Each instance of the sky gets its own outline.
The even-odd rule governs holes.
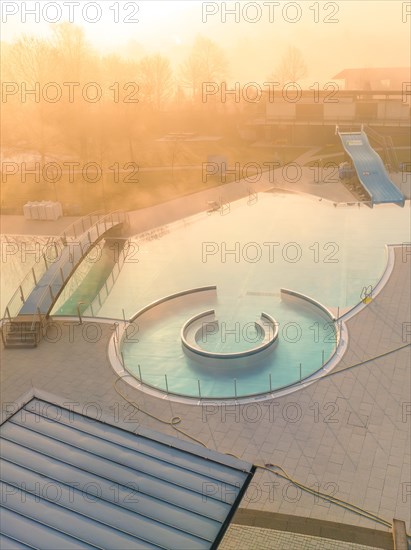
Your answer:
[[[197,0],[147,0],[134,2],[109,0],[90,2],[86,0],[50,2],[46,0],[19,2],[2,0],[2,40],[10,42],[24,33],[48,36],[55,21],[72,21],[84,28],[89,41],[98,51],[140,56],[156,52],[169,56],[173,64],[178,65],[185,57],[196,35],[201,34],[215,40],[226,52],[229,61],[231,81],[263,81],[271,74],[289,45],[297,46],[303,54],[308,70],[306,83],[331,80],[336,73],[345,68],[370,67],[410,66],[411,1],[385,0],[342,0],[334,2],[319,2],[304,0],[298,2],[278,1],[204,2]],[[36,16],[28,12],[36,9]]]

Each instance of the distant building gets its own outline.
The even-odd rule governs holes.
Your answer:
[[[273,95],[265,94],[263,100],[250,109],[246,120],[241,129],[241,134],[244,139],[276,145],[297,145],[333,143],[336,125],[352,130],[359,129],[362,124],[371,125],[381,133],[394,136],[402,136],[401,141],[410,134],[410,100],[411,88],[407,94],[402,91],[340,90],[336,84],[332,89],[316,92],[309,90],[303,90],[296,96],[287,95],[279,91]]]
[[[334,76],[333,80],[345,80],[344,89],[349,90],[376,90],[380,91],[387,90],[403,90],[403,83],[411,83],[411,67],[392,67],[390,68],[355,68],[345,69]]]

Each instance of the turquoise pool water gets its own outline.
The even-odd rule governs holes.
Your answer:
[[[409,200],[404,208],[392,205],[380,205],[371,209],[365,206],[335,206],[331,203],[305,196],[277,192],[259,194],[258,202],[250,206],[245,199],[233,203],[228,215],[202,213],[166,227],[153,238],[138,235],[131,239],[131,246],[118,277],[98,312],[99,317],[116,318],[130,317],[149,303],[168,295],[198,286],[217,285],[217,296],[212,300],[207,298],[173,304],[136,326],[135,341],[125,342],[123,349],[127,370],[138,378],[141,374],[144,382],[161,389],[189,396],[216,397],[243,396],[267,391],[288,385],[317,371],[334,352],[335,340],[333,330],[319,313],[281,300],[280,289],[284,287],[306,294],[335,311],[354,306],[362,299],[364,287],[374,286],[380,278],[386,265],[385,244],[409,242]],[[261,359],[255,356],[245,364],[215,365],[208,361],[193,359],[184,353],[179,333],[187,319],[207,309],[215,309],[218,320],[226,325],[225,342],[219,336],[210,338],[203,346],[210,350],[228,349],[237,350],[247,349],[252,335],[243,329],[265,312],[275,318],[280,328],[278,341],[271,353]],[[81,283],[73,280],[71,290],[63,296],[53,313],[67,311],[69,297]],[[89,265],[80,281],[91,274]],[[94,265],[95,278],[100,277]],[[100,266],[107,270],[107,262]]]
[[[334,331],[321,314],[281,301],[280,288],[285,287],[308,295],[336,312],[338,307],[342,311],[360,302],[365,287],[375,286],[386,267],[385,243],[400,243],[409,241],[409,202],[404,209],[391,205],[378,206],[373,209],[363,206],[336,207],[331,203],[291,194],[268,193],[260,195],[257,204],[249,206],[245,200],[233,204],[229,215],[194,216],[183,224],[175,224],[160,240],[146,241],[135,239],[137,265],[125,264],[119,281],[100,312],[109,316],[118,303],[123,305],[127,317],[148,303],[169,294],[197,286],[217,284],[217,300],[171,308],[162,318],[138,326],[138,343],[127,342],[122,349],[128,371],[152,386],[188,396],[217,397],[242,396],[264,392],[291,384],[317,371],[334,352],[336,343]],[[261,360],[257,357],[249,359],[246,365],[214,365],[211,361],[188,358],[181,346],[180,331],[187,318],[214,307],[219,320],[226,323],[226,338],[211,337],[203,346],[212,352],[222,348],[234,350],[247,349],[248,344],[242,329],[265,311],[278,321],[280,329],[278,341],[273,352]],[[127,288],[127,301],[123,296]]]

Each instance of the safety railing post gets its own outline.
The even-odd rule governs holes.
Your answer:
[[[21,300],[23,302],[25,301],[23,292],[21,284],[19,287]]]
[[[140,365],[138,365],[139,375],[140,381],[142,385],[143,383],[142,374]]]
[[[169,393],[168,382],[167,378],[167,374],[163,375],[165,376],[166,392],[167,394]]]
[[[35,274],[34,267],[32,267],[32,271],[33,279],[36,286],[37,284],[37,280]]]
[[[77,304],[77,312],[79,319],[79,324],[82,325],[83,323],[83,322],[80,310],[80,305],[84,304],[84,302],[83,301],[79,301]]]
[[[201,400],[201,388],[200,381],[198,378],[198,389],[199,397]]]
[[[43,321],[40,309],[41,308],[37,307],[37,314],[39,318],[40,327],[41,331],[41,335],[44,336],[44,330]]]

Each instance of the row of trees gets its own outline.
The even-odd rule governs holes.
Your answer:
[[[166,56],[155,54],[136,59],[123,58],[117,55],[101,56],[90,46],[82,29],[72,24],[64,23],[54,26],[50,40],[24,35],[12,44],[3,44],[2,67],[3,147],[8,151],[38,152],[44,164],[47,153],[53,152],[86,161],[91,156],[104,158],[113,147],[113,143],[122,144],[129,159],[136,160],[136,148],[143,146],[145,137],[156,124],[161,124],[165,111],[176,110],[189,119],[194,105],[208,110],[212,105],[201,101],[202,82],[223,82],[229,78],[229,65],[225,53],[217,43],[203,36],[197,36],[181,66],[174,67]],[[270,78],[281,81],[296,80],[305,77],[305,67],[300,51],[290,47]],[[87,86],[93,82],[98,86]],[[101,92],[101,98],[94,95]]]

